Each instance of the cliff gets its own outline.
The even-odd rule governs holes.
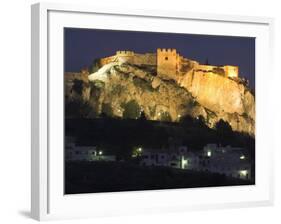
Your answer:
[[[212,72],[198,71],[194,69],[190,69],[187,73],[168,80],[157,75],[155,66],[151,65],[138,65],[127,63],[122,63],[118,62],[109,62],[88,76],[88,81],[82,80],[68,80],[68,85],[66,89],[67,104],[78,101],[83,102],[82,105],[83,116],[90,117],[95,117],[105,113],[108,116],[117,117],[138,118],[142,116],[150,120],[161,120],[177,122],[186,116],[190,116],[196,119],[202,118],[209,127],[214,128],[216,123],[221,119],[229,123],[233,130],[241,132],[247,133],[253,136],[255,131],[255,101],[254,97],[244,85],[236,81]]]
[[[188,115],[195,117],[204,113],[204,108],[196,103],[194,99],[188,91],[183,88],[178,86],[173,80],[163,80],[148,72],[149,69],[141,69],[136,66],[127,64],[110,63],[104,66],[97,72],[89,76],[89,80],[91,84],[91,92],[89,98],[89,103],[94,108],[96,114],[106,113],[108,116],[122,117],[128,113],[129,118],[139,118],[142,112],[147,119],[152,120],[178,121],[183,116]]]
[[[183,87],[192,94],[193,97],[202,105],[207,109],[215,113],[217,117],[226,121],[231,125],[232,129],[241,132],[245,132],[254,135],[255,129],[255,98],[246,86],[239,82],[235,80],[228,78],[222,76],[213,72],[207,72],[197,71],[191,70],[188,74],[177,80],[179,85]],[[212,122],[216,122],[215,118]],[[214,124],[209,124],[212,126]]]

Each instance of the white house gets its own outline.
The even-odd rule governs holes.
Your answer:
[[[141,159],[140,164],[146,166],[164,166],[181,169],[185,169],[199,171],[209,172],[214,173],[225,174],[226,176],[250,180],[251,178],[251,163],[249,160],[248,156],[243,148],[239,148],[228,146],[224,147],[213,144],[207,144],[201,152],[188,150],[186,146],[180,146],[176,152],[170,153],[161,152],[161,150],[153,149],[144,149],[141,155]]]
[[[96,150],[98,149],[94,146],[76,146],[75,141],[75,139],[67,138],[65,142],[65,157],[66,161],[115,161],[116,159],[117,158],[113,155],[104,155],[103,151],[101,150]]]
[[[225,175],[247,180],[251,179],[251,163],[249,160],[249,156],[243,148],[227,146],[225,147],[219,146],[215,144],[207,144],[203,149],[203,154],[201,166],[204,170],[211,172],[225,174]]]
[[[187,147],[183,146],[182,146],[178,148],[178,152],[169,154],[156,149],[144,149],[141,156],[141,160],[140,164],[146,166],[165,166],[182,169],[186,169],[186,165],[187,165],[186,161],[187,151]]]

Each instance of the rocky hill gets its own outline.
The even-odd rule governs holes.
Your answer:
[[[104,65],[95,72],[88,76],[88,80],[76,78],[68,79],[68,74],[65,74],[66,80],[66,113],[68,117],[75,116],[94,117],[105,115],[112,117],[127,118],[137,119],[144,115],[146,119],[178,122],[186,116],[192,117],[195,119],[202,119],[209,127],[214,128],[216,123],[221,119],[229,123],[233,130],[246,133],[254,136],[255,128],[255,101],[254,97],[246,87],[237,81],[222,76],[213,72],[198,72],[191,69],[186,75],[173,79],[168,80],[156,75],[156,67],[151,65],[142,66],[126,63],[111,62]]]

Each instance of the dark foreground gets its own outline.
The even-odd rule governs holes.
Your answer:
[[[224,175],[202,172],[198,172],[187,170],[183,170],[165,167],[144,167],[129,163],[130,162],[69,162],[65,164],[65,193],[68,194],[89,193],[108,192],[130,191],[145,190],[171,189],[182,188],[208,187],[221,186],[250,185],[255,183],[247,181],[227,177]]]

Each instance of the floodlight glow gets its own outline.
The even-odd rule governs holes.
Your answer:
[[[104,153],[101,151],[99,151],[99,155],[102,155]]]
[[[245,157],[246,156],[242,155],[240,157],[241,160],[245,159]]]
[[[208,157],[211,157],[211,151],[208,151],[207,154]]]

